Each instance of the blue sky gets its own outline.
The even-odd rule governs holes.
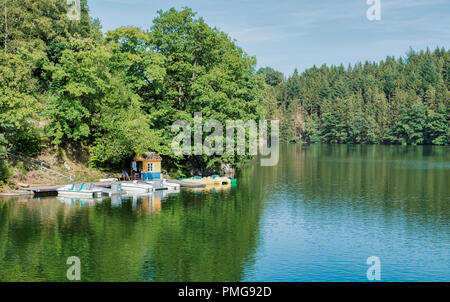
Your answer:
[[[259,67],[270,66],[290,76],[296,67],[301,71],[314,65],[331,64],[337,65],[342,64],[346,65],[366,60],[379,61],[388,56],[404,56],[411,46],[415,50],[430,48],[434,50],[436,46],[450,48],[450,0],[381,0],[381,21],[368,21],[366,13],[370,6],[363,0],[181,0],[89,0],[91,15],[100,19],[105,31],[124,26],[136,26],[149,30],[158,9],[166,10],[172,7],[179,9],[186,6],[191,8],[204,18],[209,25],[214,26],[227,33],[250,55],[257,57]]]

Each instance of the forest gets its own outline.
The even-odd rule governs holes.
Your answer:
[[[217,169],[223,161],[237,166],[245,156],[177,157],[171,153],[171,140],[176,135],[170,131],[172,123],[180,119],[192,121],[195,112],[202,112],[205,119],[215,119],[219,121],[259,119],[258,106],[262,103],[263,79],[255,73],[256,59],[249,56],[224,33],[209,26],[190,9],[159,11],[149,31],[131,27],[124,27],[102,34],[100,22],[89,17],[87,2],[82,0],[81,21],[68,20],[66,1],[52,0],[9,1],[8,14],[8,33],[4,33],[4,18],[0,24],[0,44],[7,46],[0,53],[0,127],[4,154],[6,148],[34,156],[45,150],[84,149],[89,153],[88,163],[97,170],[118,171],[126,166],[135,154],[153,150],[165,158],[165,168],[180,176],[193,169],[210,168]],[[3,160],[1,177],[3,181],[9,176]]]
[[[281,136],[285,142],[327,143],[334,144],[387,144],[410,145],[448,145],[450,136],[449,127],[449,100],[450,52],[439,48],[433,51],[427,50],[418,52],[411,50],[402,58],[387,57],[384,61],[359,63],[347,66],[329,66],[313,67],[300,74],[297,70],[287,80],[283,74],[269,67],[260,69],[257,73],[264,75],[266,86],[263,109],[265,118],[280,119]]]
[[[449,90],[450,52],[443,49],[419,51],[410,50],[404,58],[387,57],[385,61],[359,63],[352,66],[329,66],[313,67],[300,73],[296,70],[289,78],[268,66],[257,70],[257,59],[249,55],[227,34],[207,24],[190,9],[159,11],[150,28],[123,27],[103,33],[100,20],[90,18],[87,0],[81,0],[81,21],[68,20],[66,0],[23,0],[8,2],[7,27],[4,18],[0,18],[0,45],[5,46],[0,53],[0,182],[7,183],[14,172],[6,157],[6,150],[15,150],[33,158],[44,151],[58,154],[61,150],[78,149],[89,155],[84,160],[93,168],[104,171],[121,171],[135,154],[150,150],[158,152],[165,160],[165,171],[177,177],[206,169],[217,172],[223,162],[238,167],[249,156],[174,156],[170,146],[175,134],[171,132],[171,124],[178,119],[193,121],[194,112],[202,112],[204,120],[213,119],[220,121],[274,119],[280,120],[282,142],[360,144],[449,145]],[[0,3],[0,11],[4,11],[4,3]]]

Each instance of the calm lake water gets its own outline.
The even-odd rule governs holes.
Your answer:
[[[227,191],[199,192],[183,190],[178,195],[158,196],[141,198],[105,199],[100,202],[46,198],[29,200],[21,199],[0,199],[0,281],[66,281],[67,257],[78,256],[81,260],[81,281],[367,281],[367,258],[374,255],[381,259],[381,281],[450,281],[450,156],[448,147],[437,147],[289,145],[281,148],[279,165],[272,167],[261,167],[258,161],[247,165],[239,175],[238,186]]]

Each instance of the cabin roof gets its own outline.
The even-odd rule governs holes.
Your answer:
[[[148,153],[138,154],[135,158],[142,157],[143,160],[160,161],[162,161],[162,159],[160,155],[155,152],[146,152]]]

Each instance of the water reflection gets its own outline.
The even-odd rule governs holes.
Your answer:
[[[77,208],[90,207],[94,207],[98,204],[103,203],[109,204],[112,208],[124,206],[124,202],[131,206],[131,209],[133,213],[138,216],[161,212],[163,200],[168,198],[169,195],[173,195],[179,192],[175,192],[162,190],[161,191],[157,191],[147,194],[136,194],[114,195],[110,197],[96,198],[63,197],[59,196],[55,198],[67,206]]]
[[[368,281],[365,277],[366,266],[365,261],[369,256],[378,255],[383,261],[383,281],[450,281],[450,260],[448,251],[450,247],[450,156],[449,147],[354,146],[349,145],[339,146],[313,145],[309,146],[282,146],[279,164],[275,167],[264,167],[254,166],[255,175],[272,180],[265,189],[265,208],[261,230],[261,241],[256,257],[259,261],[247,272],[245,281]]]
[[[249,264],[248,258],[255,252],[257,240],[259,209],[258,203],[249,203],[247,189],[241,193],[236,190],[210,192],[206,194],[185,190],[173,195],[164,190],[144,196],[115,196],[103,199],[58,198],[22,199],[0,199],[0,281],[66,281],[67,257],[80,256],[83,268],[82,281],[240,281],[245,266]]]
[[[366,281],[367,257],[377,255],[382,260],[382,281],[449,281],[450,218],[449,147],[351,146],[315,146],[281,146],[279,165],[272,167],[261,167],[258,160],[245,166],[239,176],[237,187],[224,190],[182,191],[177,195],[117,196],[100,200],[45,198],[37,199],[0,199],[0,281],[66,281],[67,257],[78,256],[82,261],[82,281]]]

